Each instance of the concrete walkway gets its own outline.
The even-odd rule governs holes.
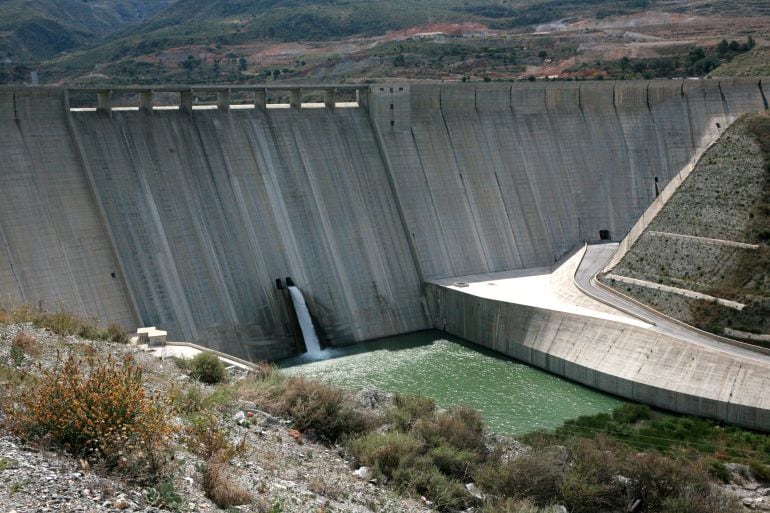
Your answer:
[[[479,297],[551,310],[615,321],[640,327],[652,327],[648,322],[597,300],[587,295],[576,286],[574,275],[583,257],[585,248],[581,248],[558,263],[553,267],[543,267],[434,280],[430,281],[435,284],[455,289]]]
[[[770,356],[748,347],[743,347],[741,342],[733,342],[701,331],[674,320],[598,284],[595,278],[596,274],[603,270],[618,248],[618,243],[604,243],[584,246],[550,268],[545,267],[433,280],[431,283],[482,298],[614,321],[650,330],[735,356],[770,364]]]

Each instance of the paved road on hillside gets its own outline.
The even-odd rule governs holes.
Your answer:
[[[650,329],[700,345],[735,355],[763,362],[770,363],[770,355],[762,354],[747,348],[737,347],[728,343],[719,341],[714,338],[670,320],[664,316],[656,314],[620,296],[595,285],[593,277],[604,268],[618,247],[617,243],[600,244],[588,245],[584,256],[575,275],[575,280],[578,286],[588,295],[602,302],[613,306],[653,325]]]

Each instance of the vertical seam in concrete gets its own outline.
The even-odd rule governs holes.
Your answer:
[[[511,241],[519,262],[519,266],[524,267],[524,261],[516,239],[517,239],[516,234],[514,231],[514,224],[511,218],[511,215],[504,195],[502,189],[497,172],[495,170],[494,175],[501,201],[503,207],[509,224],[509,228],[511,235]],[[530,240],[532,238],[530,233]]]
[[[28,302],[19,276],[17,272],[17,267],[15,264],[14,256],[5,234],[6,231],[3,226],[3,221],[0,217],[0,247],[5,247],[7,251],[7,256],[10,267],[10,269],[17,287],[19,295],[24,303]]]
[[[419,148],[413,128],[411,128],[410,133],[417,157],[419,161],[422,174],[425,181],[427,191],[430,198],[431,206],[441,232],[441,237],[440,242],[443,252],[446,256],[446,260],[451,264],[453,274],[454,272],[454,267],[451,255],[447,250],[446,246],[447,236],[446,230],[442,218],[439,213],[434,194],[430,186],[430,181],[427,174],[424,160]]]
[[[650,82],[648,81],[646,85],[645,92],[645,99],[647,108],[650,113],[652,113],[652,110],[650,98]]]
[[[102,199],[98,192],[91,168],[86,159],[84,149],[75,129],[71,112],[68,107],[64,114],[66,126],[74,145],[76,157],[80,162],[90,189],[93,198],[96,205],[99,217],[103,227],[107,235],[112,256],[117,265],[122,282],[121,284],[126,292],[128,297],[128,303],[133,315],[135,321],[137,325],[141,323],[141,319],[137,302],[132,290],[128,283],[127,276],[124,263],[117,248],[114,235],[104,209]],[[68,94],[65,90],[65,106],[69,104]]]
[[[722,84],[721,81],[719,81],[717,82],[718,88],[722,102],[726,107],[727,104],[727,100],[722,88]]]
[[[227,305],[231,317],[230,321],[236,330],[238,325],[238,317],[236,309],[231,299],[230,291],[228,287],[224,276],[222,264],[216,254],[212,251],[204,251],[205,258],[207,262],[209,270],[222,289],[222,303]],[[217,204],[225,204],[221,197],[220,190],[213,173],[210,155],[208,151],[206,141],[202,135],[198,123],[193,120],[193,130],[197,137],[200,149],[203,155],[206,170],[211,181],[217,200]],[[202,244],[211,243],[212,238],[208,235],[204,236],[202,232],[207,230],[201,229],[202,223],[192,223],[200,238]],[[231,175],[229,165],[225,163],[224,167],[228,177]],[[221,142],[218,142],[219,147],[223,146]],[[219,131],[215,131],[217,138]],[[222,215],[223,220],[226,217]]]
[[[385,150],[380,131],[373,118],[372,110],[370,109],[368,115],[370,125],[374,135],[379,155],[383,165],[387,179],[401,223],[402,229],[405,235],[412,259],[414,263],[417,274],[421,284],[425,282],[424,273],[419,260],[416,248],[407,223],[403,205],[397,191],[393,174],[392,166]],[[414,141],[412,129],[410,126],[410,133]],[[422,168],[422,161],[420,158],[420,164]],[[411,102],[411,90],[409,101]],[[414,142],[416,149],[416,140]]]
[[[769,107],[767,98],[764,92],[763,87],[762,81],[761,78],[758,82],[758,86],[764,105],[766,111]]]
[[[16,91],[13,91],[12,100],[14,118],[15,122],[19,120],[18,116],[16,98]]]
[[[454,144],[443,109],[440,109],[440,111],[442,122],[452,149],[452,157],[459,175],[466,201],[467,206],[474,226],[474,233],[477,243],[485,262],[488,272],[492,269],[491,263],[486,250],[480,236],[479,230],[479,226],[473,211],[473,207],[468,195],[468,191],[462,178],[462,173],[459,172],[460,167],[455,148],[459,147]]]
[[[584,112],[583,108],[582,97],[582,89],[583,85],[581,83],[578,87],[578,107],[584,122],[585,122]],[[614,94],[614,90],[613,88],[613,92]]]

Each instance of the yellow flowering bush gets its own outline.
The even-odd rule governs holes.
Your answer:
[[[128,355],[118,362],[110,356],[104,361],[89,360],[85,363],[70,355],[64,362],[51,369],[42,370],[42,375],[9,406],[7,422],[11,431],[24,439],[47,443],[93,462],[104,464],[109,470],[123,470],[139,475],[158,470],[159,457],[166,453],[173,427],[165,418],[165,407],[159,395],[149,395],[144,391],[141,370]]]

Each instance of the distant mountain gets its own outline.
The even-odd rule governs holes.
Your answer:
[[[1,0],[0,5],[0,61],[25,62],[32,62],[53,57],[59,54],[100,40],[130,25],[142,22],[172,4],[174,0]]]
[[[275,80],[356,81],[384,78],[475,80],[520,79],[531,76],[652,78],[685,75],[697,45],[710,49],[723,37],[744,40],[747,34],[757,34],[760,46],[766,46],[770,19],[769,0],[0,0],[0,83],[27,83],[36,70],[42,83],[113,84],[182,83],[239,83]],[[721,62],[708,53],[709,71]]]

